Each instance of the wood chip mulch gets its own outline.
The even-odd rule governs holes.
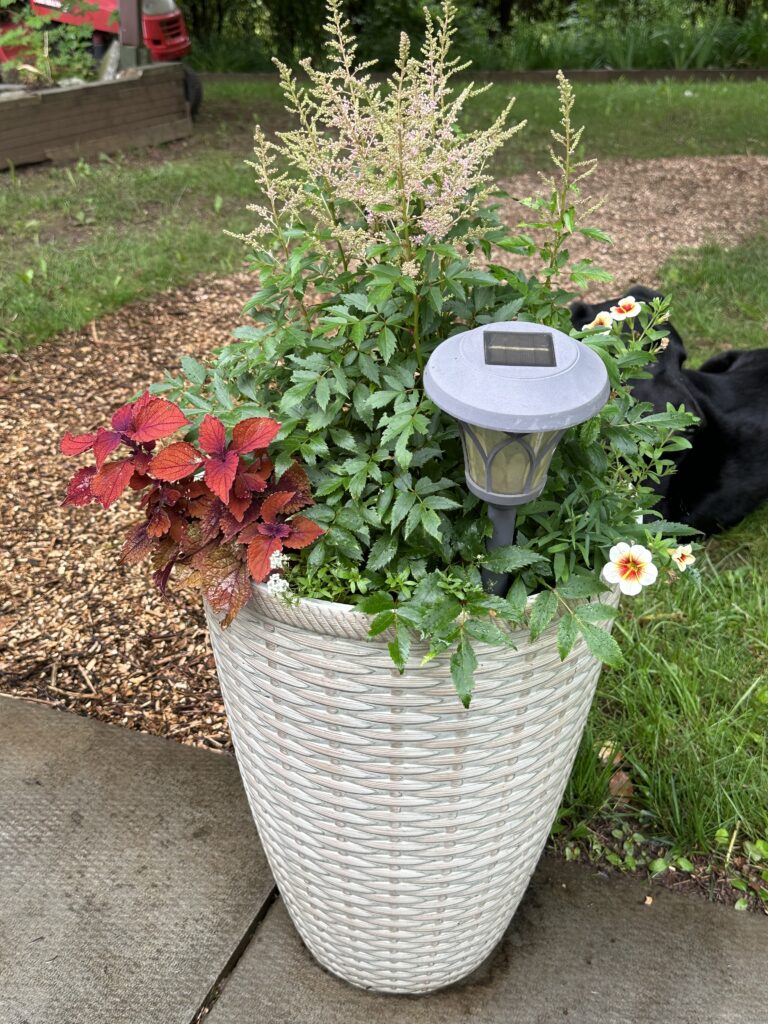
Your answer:
[[[67,481],[79,460],[65,460],[57,452],[58,439],[67,430],[82,432],[107,423],[112,411],[142,387],[176,367],[181,354],[204,355],[227,341],[254,283],[246,274],[209,280],[125,307],[77,332],[68,333],[21,356],[0,356],[0,490],[3,495],[3,543],[0,555],[0,692],[57,706],[147,732],[218,750],[229,748],[229,735],[199,605],[178,588],[166,603],[155,592],[141,566],[130,569],[117,564],[122,532],[138,516],[128,500],[110,510],[60,508]],[[605,294],[614,295],[633,280],[652,284],[657,265],[678,245],[697,245],[713,234],[732,241],[751,230],[764,208],[768,184],[768,158],[728,158],[605,163],[590,182],[590,192],[607,200],[596,221],[618,239],[607,260],[592,248],[595,259],[617,273],[618,288],[610,286]],[[532,182],[526,177],[509,182],[514,194],[528,194]]]

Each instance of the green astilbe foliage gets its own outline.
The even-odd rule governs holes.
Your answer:
[[[227,423],[247,415],[273,414],[283,425],[275,446],[278,474],[296,457],[307,465],[318,505],[309,512],[327,531],[289,575],[298,595],[354,602],[373,616],[372,635],[389,631],[392,658],[403,669],[414,637],[428,642],[428,658],[446,651],[460,698],[469,705],[477,657],[473,643],[513,644],[512,630],[527,625],[536,636],[559,616],[558,646],[564,658],[579,635],[602,660],[617,664],[620,650],[600,624],[612,611],[594,598],[605,590],[598,577],[610,546],[620,540],[644,542],[669,565],[666,527],[645,528],[636,520],[653,502],[647,482],[669,471],[669,453],[688,444],[674,433],[692,421],[682,410],[656,415],[631,399],[626,383],[651,357],[644,347],[661,341],[666,307],[658,302],[635,322],[636,331],[584,338],[603,356],[614,389],[600,416],[568,432],[557,451],[543,496],[520,512],[517,544],[488,556],[484,548],[490,528],[483,506],[467,492],[457,425],[426,397],[422,385],[423,366],[436,345],[453,333],[480,325],[518,318],[569,330],[565,277],[571,235],[603,237],[598,229],[581,226],[579,218],[588,206],[579,185],[592,166],[574,163],[579,134],[571,126],[573,99],[568,83],[560,76],[561,130],[552,134],[557,178],[544,186],[546,195],[527,202],[533,220],[513,238],[499,220],[486,163],[523,126],[510,124],[510,106],[489,127],[465,134],[458,129],[461,107],[478,90],[452,85],[460,65],[451,57],[454,7],[446,2],[438,19],[428,18],[422,52],[414,57],[403,37],[396,69],[388,83],[373,83],[355,60],[355,46],[337,0],[330,0],[325,71],[304,62],[309,84],[299,86],[285,66],[279,69],[288,107],[296,114],[297,128],[270,141],[257,129],[253,166],[261,199],[253,208],[259,222],[246,238],[260,287],[246,307],[254,323],[237,329],[235,342],[218,351],[214,364],[157,386],[176,396],[191,419],[211,411]],[[492,261],[494,250],[539,257],[543,270],[541,281]],[[481,584],[480,565],[516,576],[507,599],[490,596]],[[606,277],[584,260],[569,272],[579,282]]]

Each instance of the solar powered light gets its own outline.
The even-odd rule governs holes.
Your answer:
[[[491,324],[452,336],[435,348],[425,368],[424,385],[427,395],[438,407],[458,420],[464,452],[468,488],[486,503],[494,531],[487,546],[491,550],[513,542],[517,506],[535,499],[543,490],[554,451],[565,430],[594,416],[607,401],[610,390],[606,368],[596,352],[562,332],[542,325],[516,321]],[[505,595],[510,577],[487,572],[483,578],[494,594]]]

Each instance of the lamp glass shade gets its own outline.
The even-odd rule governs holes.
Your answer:
[[[481,498],[501,504],[518,504],[536,497],[543,488],[550,463],[562,431],[544,431],[525,434],[518,434],[462,423],[461,432],[464,448],[467,479],[471,490]]]

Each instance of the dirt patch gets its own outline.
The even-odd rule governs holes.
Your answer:
[[[141,570],[117,565],[122,529],[137,518],[129,502],[107,513],[97,508],[61,509],[60,504],[72,466],[57,454],[57,440],[66,430],[85,431],[106,423],[112,410],[141,388],[176,367],[181,353],[201,356],[227,341],[254,283],[246,274],[207,281],[126,307],[79,332],[69,333],[24,355],[0,357],[0,485],[4,497],[0,595],[0,692],[63,707],[147,732],[172,736],[184,742],[219,749],[229,747],[229,737],[199,604],[178,591],[164,603]],[[711,237],[728,243],[749,232],[767,211],[768,157],[606,162],[590,182],[590,191],[606,201],[595,221],[617,239],[613,249],[585,245],[583,250],[616,275],[616,285],[603,288],[602,295],[620,294],[632,282],[654,283],[657,266],[678,246],[696,246]],[[527,195],[536,183],[528,174],[508,183],[514,194]]]

